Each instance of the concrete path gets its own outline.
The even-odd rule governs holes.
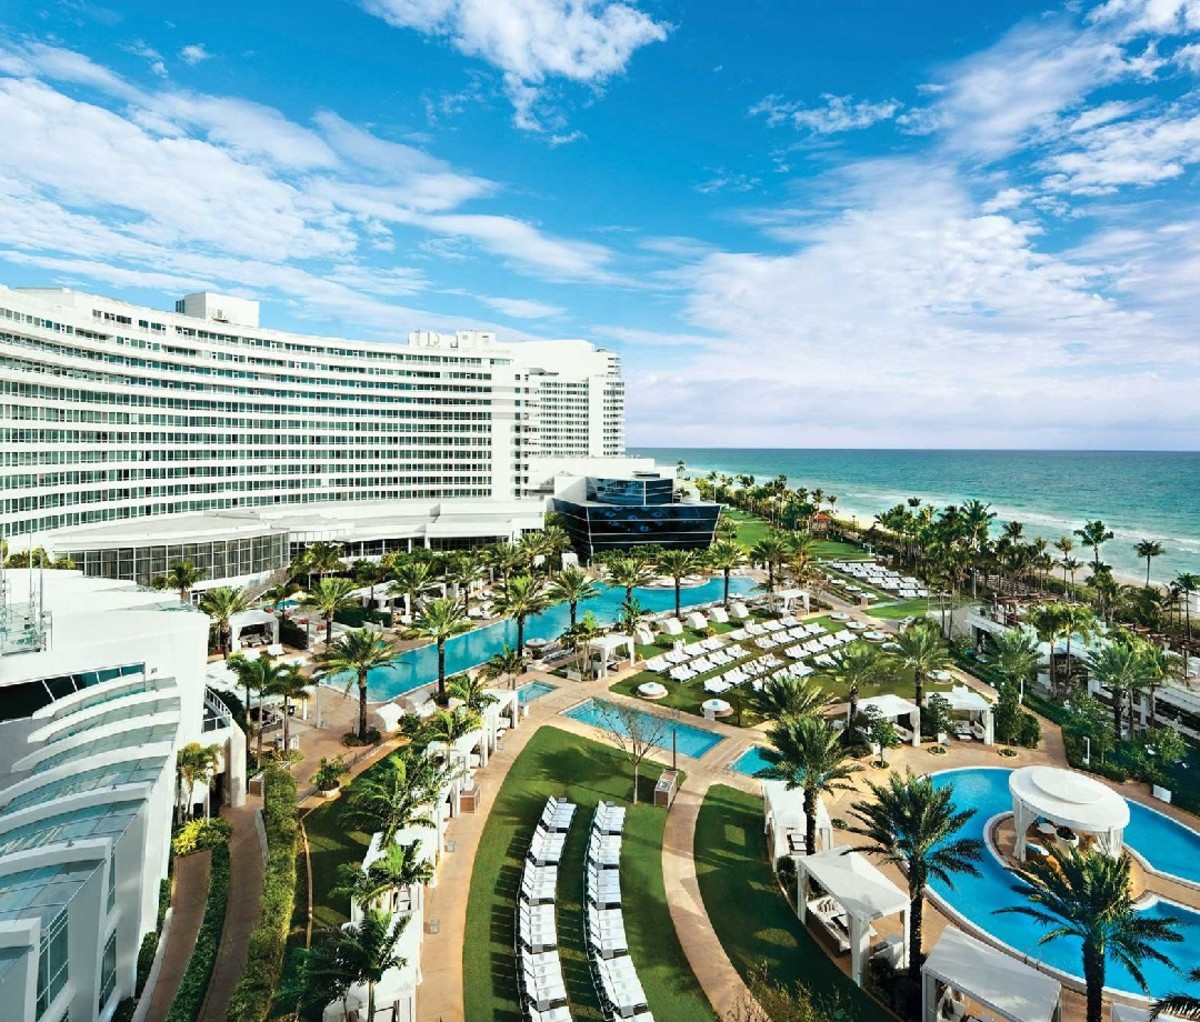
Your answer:
[[[163,1022],[169,1011],[180,982],[188,966],[203,919],[207,897],[211,864],[211,852],[203,851],[175,860],[172,899],[172,923],[157,983],[153,991],[145,1022]]]
[[[250,935],[259,921],[264,875],[264,867],[255,816],[262,803],[258,798],[250,798],[242,807],[225,810],[223,816],[234,827],[230,843],[230,891],[222,937],[207,994],[199,1016],[200,1022],[223,1022],[234,990],[245,968]]]

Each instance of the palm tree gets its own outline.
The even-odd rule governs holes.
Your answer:
[[[381,831],[381,845],[390,844],[397,832],[410,827],[435,827],[428,810],[439,801],[442,792],[453,779],[456,772],[424,754],[423,750],[408,746],[387,758],[382,765],[359,776],[350,787],[345,808],[340,817],[343,827],[359,829],[369,833]]]
[[[724,581],[723,590],[723,605],[728,611],[729,601],[730,577],[732,570],[746,563],[747,551],[740,543],[730,539],[719,539],[710,546],[707,556],[708,564],[714,569],[722,572]]]
[[[545,610],[549,604],[544,581],[529,575],[520,575],[509,578],[500,588],[493,601],[494,608],[502,615],[514,618],[517,625],[517,650],[524,653],[524,631],[527,618]]]
[[[1114,538],[1114,534],[1100,519],[1086,522],[1082,528],[1074,530],[1074,534],[1086,546],[1092,547],[1094,555],[1093,563],[1101,563],[1100,548],[1106,542]]]
[[[288,579],[277,585],[272,586],[265,590],[259,597],[267,604],[277,614],[282,604],[299,591],[298,585]]]
[[[1167,1014],[1191,1022],[1200,1022],[1200,997],[1195,994],[1179,993],[1169,995],[1154,1002],[1150,1016],[1151,1022],[1159,1018],[1160,1014]],[[1200,989],[1200,968],[1192,970],[1189,976],[1190,981],[1198,985],[1193,989]]]
[[[420,839],[402,844],[389,842],[382,857],[373,861],[365,870],[359,863],[340,863],[337,870],[339,883],[332,891],[336,895],[350,898],[365,910],[369,910],[379,896],[386,893],[429,883],[434,877],[434,866],[420,854],[421,846]]]
[[[780,720],[787,717],[813,716],[829,702],[828,697],[819,687],[804,680],[784,675],[777,675],[768,679],[751,697],[756,711],[763,719]]]
[[[753,562],[764,564],[768,573],[767,588],[769,593],[774,592],[775,574],[775,569],[786,558],[787,548],[785,540],[777,534],[773,533],[766,536],[753,546],[750,552],[750,557]]]
[[[1020,883],[1014,885],[1014,891],[1027,897],[1032,904],[1008,907],[995,911],[1023,914],[1048,927],[1039,944],[1067,937],[1081,941],[1087,1004],[1086,1022],[1102,1022],[1102,1002],[1107,962],[1110,955],[1123,964],[1144,992],[1147,988],[1140,966],[1148,960],[1169,964],[1169,958],[1155,946],[1155,942],[1181,942],[1183,937],[1175,928],[1179,921],[1174,917],[1157,917],[1135,911],[1130,888],[1130,858],[1126,853],[1116,858],[1069,848],[1064,854],[1010,866]]]
[[[1177,575],[1173,583],[1174,589],[1181,595],[1186,619],[1186,637],[1190,645],[1192,637],[1190,617],[1192,594],[1200,590],[1200,574],[1184,572]]]
[[[515,687],[516,679],[521,672],[523,661],[522,654],[505,644],[501,652],[493,655],[481,668],[480,676],[489,681],[494,681],[507,677],[510,681],[510,687]]]
[[[155,589],[170,589],[178,592],[181,602],[190,603],[190,593],[195,584],[205,577],[206,571],[193,565],[190,560],[182,560],[172,565],[165,574],[153,578],[152,584]]]
[[[675,615],[678,619],[681,615],[681,582],[683,578],[696,572],[701,567],[699,557],[695,551],[678,549],[664,551],[657,560],[657,567],[660,572],[672,578],[674,583],[675,603]]]
[[[261,656],[251,659],[240,654],[235,654],[227,660],[228,665],[235,673],[246,694],[245,705],[247,709],[247,729],[249,725],[249,715],[251,690],[258,694],[257,761],[261,767],[263,754],[264,706],[264,697],[273,691],[282,674],[293,665],[277,664],[270,656]]]
[[[574,628],[576,624],[577,610],[578,604],[597,595],[597,588],[585,571],[577,568],[565,568],[550,583],[547,594],[550,599],[556,602],[566,602],[569,607],[570,626]]]
[[[420,732],[421,742],[432,743],[436,742],[444,744],[448,750],[452,749],[457,741],[469,734],[480,729],[482,725],[482,717],[478,711],[467,706],[459,706],[451,710],[437,710],[423,725]]]
[[[1112,698],[1114,740],[1118,742],[1122,739],[1122,720],[1125,697],[1134,690],[1143,686],[1147,670],[1146,660],[1134,643],[1117,640],[1105,644],[1087,657],[1087,664],[1090,675],[1101,686],[1108,689]]]
[[[634,598],[623,602],[618,611],[618,615],[615,623],[619,631],[631,636],[635,635],[645,610],[637,599]]]
[[[638,587],[643,587],[652,582],[655,576],[653,569],[646,563],[637,559],[629,557],[622,557],[611,561],[608,566],[608,580],[613,585],[624,589],[626,603],[633,598],[633,590]]]
[[[304,552],[305,567],[308,574],[317,574],[319,579],[323,579],[326,575],[346,570],[346,566],[341,559],[342,548],[339,544],[322,541],[317,541],[307,546]]]
[[[909,769],[904,776],[892,771],[885,784],[867,783],[874,801],[854,803],[850,812],[858,822],[847,829],[869,842],[855,850],[878,854],[888,863],[900,866],[907,875],[910,902],[908,975],[915,990],[920,980],[923,961],[923,910],[925,889],[932,878],[953,887],[951,875],[955,873],[979,875],[974,863],[982,857],[982,843],[976,839],[955,836],[975,813],[974,809],[959,810],[955,807],[953,786],[935,788],[930,777],[918,777]]]
[[[318,667],[315,673],[318,679],[323,680],[346,675],[345,690],[348,695],[352,685],[357,683],[359,699],[357,734],[361,740],[368,732],[367,709],[367,682],[370,671],[390,664],[396,657],[396,649],[378,634],[366,629],[358,629],[346,633],[330,644],[317,656]]]
[[[421,613],[415,621],[415,627],[422,636],[436,641],[438,658],[438,694],[437,701],[444,706],[447,702],[445,668],[445,649],[447,639],[469,627],[469,623],[465,620],[461,605],[455,600],[444,597],[428,600],[422,608]]]
[[[1010,628],[1001,633],[992,635],[993,642],[992,649],[996,671],[1001,676],[1002,684],[1011,685],[1023,694],[1025,682],[1034,679],[1040,660],[1040,653],[1037,642],[1024,630],[1017,628]]]
[[[405,598],[405,616],[411,621],[418,600],[436,586],[433,569],[429,561],[408,559],[396,563],[393,573],[393,579],[390,591]]]
[[[248,603],[244,591],[229,587],[217,587],[204,592],[200,602],[200,610],[211,618],[217,630],[219,648],[223,657],[227,655],[230,642],[230,618],[247,609]]]
[[[371,610],[375,611],[375,594],[376,586],[387,578],[387,569],[381,562],[363,559],[354,565],[354,579],[360,585],[367,585],[369,589],[369,605]]]
[[[315,586],[300,598],[300,605],[321,615],[325,623],[327,644],[332,641],[332,627],[336,613],[354,605],[355,601],[350,594],[355,590],[355,583],[349,579],[338,577],[320,578]]]
[[[847,646],[838,660],[820,676],[821,680],[837,687],[839,691],[847,689],[849,706],[848,720],[852,728],[857,717],[860,689],[882,683],[893,674],[893,661],[877,647],[863,640],[856,640]]]
[[[1146,561],[1146,588],[1150,586],[1151,563],[1153,559],[1164,554],[1165,550],[1162,543],[1148,539],[1144,539],[1135,544],[1134,550],[1137,556]]]
[[[949,652],[936,625],[928,620],[921,620],[911,625],[897,636],[896,643],[900,648],[890,655],[896,667],[913,671],[914,700],[919,707],[924,705],[924,681],[933,672],[945,669],[951,661]]]
[[[1068,590],[1068,597],[1074,599],[1075,576],[1082,564],[1078,559],[1070,557],[1064,557],[1060,563],[1064,572],[1064,585],[1069,572],[1070,578],[1070,584]]]
[[[351,987],[364,984],[367,989],[367,1009],[362,1018],[375,1019],[375,989],[389,970],[403,967],[407,961],[396,952],[400,939],[412,916],[406,915],[391,916],[380,912],[368,912],[359,924],[347,923],[341,929],[324,930],[305,960],[305,1000],[309,1006],[320,1007],[335,999],[345,999]]]
[[[484,708],[498,702],[498,697],[486,690],[486,681],[481,672],[474,676],[464,673],[453,676],[447,682],[447,689],[451,697],[460,700],[470,709],[481,712]]]
[[[278,672],[270,683],[267,694],[281,696],[283,700],[283,748],[286,754],[290,747],[289,725],[292,702],[307,696],[310,683],[309,679],[302,675],[297,663],[278,664]]]
[[[192,742],[179,749],[176,756],[177,785],[178,789],[177,806],[190,817],[195,783],[205,782],[206,786],[205,806],[207,814],[208,800],[207,784],[215,774],[219,761],[217,749],[213,746]]]
[[[804,789],[803,806],[806,817],[806,854],[815,854],[817,806],[820,794],[851,788],[844,780],[862,768],[849,760],[849,753],[839,731],[835,730],[827,719],[809,716],[783,718],[766,733],[770,745],[762,755],[769,765],[758,773],[760,777],[785,781],[788,790]]]

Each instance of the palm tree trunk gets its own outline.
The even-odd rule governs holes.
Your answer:
[[[260,688],[259,693],[258,716],[257,743],[257,765],[260,772],[262,768],[263,748],[264,713],[263,698],[264,692]]]
[[[283,730],[283,747],[285,756],[289,748],[289,717],[290,701],[289,697],[285,695],[284,699]]]
[[[919,989],[923,959],[922,951],[923,937],[923,890],[910,900],[909,953],[908,974],[914,989]]]
[[[1086,987],[1086,998],[1087,1002],[1086,1015],[1087,1022],[1102,1022],[1103,1012],[1103,988],[1105,980],[1105,962],[1103,954],[1085,945],[1083,959]]]
[[[367,719],[367,677],[366,672],[360,672],[358,679],[359,697],[358,732],[360,738],[364,738],[368,730]]]
[[[676,577],[674,581],[675,583],[675,614],[676,618],[681,618],[681,581],[680,577]]]
[[[574,600],[569,603],[569,612],[570,626],[572,629],[576,627],[577,604]]]
[[[438,704],[444,706],[447,702],[445,683],[445,638],[439,637],[437,640],[438,662]],[[362,721],[365,722],[365,701],[360,711]]]
[[[849,693],[849,713],[847,727],[849,729],[853,728],[858,709],[859,691],[857,683],[851,686]]]
[[[915,701],[918,707],[924,707],[924,689],[923,685],[924,679],[921,671],[919,668],[914,671],[914,689]]]
[[[815,855],[817,804],[815,787],[810,784],[804,788],[803,804],[806,817],[806,828],[805,832],[806,850],[806,856]]]
[[[723,606],[727,612],[729,607],[730,572],[730,568],[724,568],[724,575]]]
[[[1112,693],[1114,722],[1114,740],[1118,744],[1121,740],[1122,704],[1126,693],[1119,689],[1114,689]]]
[[[332,640],[332,627],[334,615],[331,611],[326,617],[326,644],[329,645]]]
[[[521,656],[521,664],[519,673],[524,673],[524,633],[525,617],[522,615],[517,615],[517,648],[518,652]]]

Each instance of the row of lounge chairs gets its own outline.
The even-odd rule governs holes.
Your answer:
[[[644,992],[628,950],[621,900],[619,864],[626,809],[601,802],[596,809],[590,835],[585,880],[586,897],[585,918],[588,959],[593,981],[606,1021],[629,1020],[633,1022],[654,1022]]]
[[[531,1022],[571,1022],[558,947],[555,910],[558,870],[567,833],[576,809],[574,804],[552,798],[547,801],[531,840],[523,871],[517,909],[517,937],[515,950],[518,963],[518,980],[525,1017]]]
[[[832,562],[829,567],[838,572],[862,581],[874,588],[886,591],[905,599],[929,596],[928,591],[918,579],[910,576],[903,576],[875,562],[865,561]]]

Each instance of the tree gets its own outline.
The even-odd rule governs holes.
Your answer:
[[[993,634],[992,654],[996,672],[1001,676],[1001,688],[1005,685],[1011,686],[1015,692],[1023,693],[1025,683],[1035,678],[1040,661],[1040,651],[1036,642],[1027,632],[1019,628],[1010,628],[998,634]]]
[[[551,581],[547,594],[550,600],[557,602],[567,602],[569,609],[569,619],[572,629],[576,624],[576,620],[578,604],[597,595],[597,588],[585,571],[577,568],[565,568]]]
[[[1146,561],[1146,579],[1145,586],[1149,589],[1150,581],[1151,563],[1153,559],[1164,554],[1165,549],[1162,543],[1148,539],[1143,539],[1136,543],[1134,549],[1137,556]]]
[[[200,610],[212,619],[217,632],[219,646],[223,657],[228,655],[231,629],[230,622],[231,618],[247,609],[248,603],[243,591],[230,587],[218,587],[205,591],[200,602]]]
[[[868,842],[855,849],[880,855],[884,861],[901,867],[907,876],[910,905],[908,974],[914,989],[918,989],[923,961],[923,911],[925,889],[932,878],[953,887],[952,873],[979,875],[975,862],[982,858],[982,843],[976,839],[955,836],[975,813],[974,809],[958,810],[954,802],[954,791],[951,785],[935,788],[931,778],[917,776],[909,769],[904,776],[892,771],[884,784],[867,782],[874,801],[856,802],[850,812],[857,822],[847,829]]]
[[[303,676],[298,665],[294,663],[278,665],[278,671],[270,682],[267,694],[280,696],[283,700],[283,747],[285,754],[290,747],[290,733],[289,726],[292,702],[307,697],[310,680]]]
[[[897,636],[896,642],[899,647],[890,657],[897,668],[911,671],[913,675],[914,700],[918,706],[924,706],[924,681],[932,672],[944,670],[951,662],[950,654],[936,625],[925,618],[911,625]]]
[[[383,894],[429,883],[434,877],[434,866],[421,856],[421,841],[416,840],[408,843],[399,844],[394,841],[387,843],[384,855],[370,864],[366,869],[355,863],[339,863],[338,868],[338,885],[333,888],[333,894],[350,898],[366,911],[372,910],[374,902]]]
[[[332,642],[332,628],[335,616],[340,611],[354,605],[355,601],[351,595],[355,587],[355,583],[349,579],[338,577],[331,578],[319,578],[317,584],[301,597],[300,602],[301,606],[317,613],[324,619],[326,630],[326,644]]]
[[[1191,621],[1190,613],[1191,609],[1192,595],[1200,590],[1200,574],[1184,572],[1177,575],[1173,582],[1174,589],[1181,595],[1186,619],[1186,636],[1189,646],[1192,638]],[[1185,652],[1185,674],[1186,668],[1187,651]]]
[[[489,681],[495,681],[507,677],[510,682],[510,687],[515,687],[516,679],[521,672],[523,664],[523,657],[521,653],[504,644],[501,652],[493,655],[483,666],[480,672],[480,676]]]
[[[318,667],[315,675],[322,680],[345,676],[345,690],[348,694],[352,685],[357,683],[359,699],[357,735],[361,740],[368,732],[367,709],[367,684],[370,671],[390,664],[396,657],[396,649],[378,634],[366,629],[358,629],[342,635],[334,642],[329,644],[317,657]]]
[[[546,594],[544,581],[529,575],[521,575],[508,578],[494,598],[493,605],[498,613],[515,619],[517,626],[517,650],[524,653],[524,631],[527,618],[542,612],[549,606],[549,600]]]
[[[326,575],[347,570],[341,558],[342,549],[340,544],[323,541],[317,541],[307,546],[303,554],[305,568],[307,575],[317,574],[319,579],[323,579]]]
[[[205,796],[206,816],[208,811],[208,787],[219,763],[219,756],[215,746],[192,742],[179,749],[176,756],[176,766],[178,790],[177,804],[189,819],[192,813],[192,800],[194,788],[197,783],[204,783],[206,791]]]
[[[152,584],[155,589],[169,589],[178,592],[181,602],[190,603],[190,593],[194,586],[205,577],[206,571],[193,565],[190,560],[181,560],[172,565],[165,574],[153,578]]]
[[[409,559],[397,562],[393,570],[393,579],[390,589],[392,593],[403,596],[405,600],[405,617],[411,621],[419,599],[436,587],[432,565],[428,561]]]
[[[624,589],[626,602],[633,599],[633,590],[638,587],[643,587],[652,582],[655,577],[653,569],[647,564],[635,558],[629,557],[623,557],[612,560],[608,566],[608,580],[613,585]]]
[[[441,709],[434,713],[422,726],[419,733],[419,741],[426,744],[440,743],[446,746],[448,752],[452,749],[457,741],[482,727],[482,717],[478,711],[466,706],[459,706],[451,710]]]
[[[238,681],[246,691],[247,725],[249,721],[250,694],[252,690],[258,694],[257,761],[261,768],[263,754],[263,733],[265,720],[264,707],[264,697],[275,689],[283,673],[290,669],[292,665],[279,664],[270,656],[261,656],[251,659],[240,654],[236,654],[228,658],[228,665],[238,677]]]
[[[1007,681],[1001,683],[998,689],[998,698],[993,711],[994,738],[1002,744],[1010,744],[1018,740],[1021,714],[1019,692],[1016,686]]]
[[[389,970],[403,967],[407,961],[396,952],[400,939],[412,917],[408,915],[389,916],[380,912],[368,912],[359,924],[348,923],[341,928],[324,931],[310,951],[305,962],[305,1003],[311,1007],[320,1007],[335,999],[345,999],[351,987],[364,984],[367,989],[367,1008],[362,1018],[375,1019],[375,989]]]
[[[620,631],[631,636],[635,635],[644,613],[643,607],[636,598],[621,602],[615,624]]]
[[[764,565],[768,573],[767,588],[769,593],[773,593],[775,585],[775,570],[785,559],[787,555],[787,546],[783,537],[776,533],[770,533],[753,546],[750,552],[750,558],[755,563],[760,563]]]
[[[863,640],[856,640],[845,647],[840,658],[820,675],[821,680],[837,688],[839,692],[845,689],[848,700],[848,718],[851,728],[858,715],[858,703],[861,689],[873,687],[891,678],[894,663],[877,647]]]
[[[1123,964],[1144,992],[1147,988],[1141,969],[1142,962],[1151,960],[1169,964],[1169,958],[1155,946],[1155,942],[1180,942],[1183,938],[1176,928],[1179,919],[1169,916],[1157,917],[1135,911],[1130,886],[1130,859],[1127,853],[1115,858],[1099,853],[1068,849],[1065,853],[1010,866],[1019,881],[1013,888],[1032,903],[995,910],[1026,915],[1048,928],[1039,944],[1069,937],[1080,941],[1087,1000],[1087,1022],[1102,1022],[1102,1002],[1107,962],[1110,955]]]
[[[681,617],[681,584],[683,578],[694,573],[701,568],[700,560],[695,551],[687,550],[667,550],[661,554],[657,560],[658,570],[672,579],[674,584],[675,604],[675,614],[677,618]]]
[[[633,770],[633,804],[638,804],[638,788],[640,765],[654,747],[663,747],[669,728],[669,720],[617,703],[597,702],[599,725],[609,739],[617,746],[630,762]]]
[[[947,735],[951,729],[952,713],[949,701],[946,697],[938,693],[932,693],[927,700],[927,704],[921,716],[921,722],[922,730],[932,737],[934,741],[943,741],[942,736]]]
[[[806,816],[806,855],[815,854],[817,806],[820,795],[850,788],[844,781],[861,768],[849,760],[849,751],[840,734],[825,717],[783,717],[766,735],[769,745],[762,754],[768,766],[758,773],[760,777],[784,781],[788,790],[803,788],[803,805]]]
[[[779,720],[785,717],[813,716],[830,701],[821,688],[804,680],[785,675],[777,675],[767,679],[751,697],[756,712],[763,718],[769,720]]]
[[[1086,521],[1082,528],[1073,530],[1074,534],[1086,546],[1092,547],[1094,555],[1094,563],[1101,563],[1100,550],[1104,543],[1114,538],[1114,533],[1100,520]]]
[[[1160,1014],[1167,1014],[1191,1022],[1200,1022],[1200,997],[1193,993],[1177,993],[1168,995],[1154,1002],[1150,1016],[1151,1022],[1159,1018]],[[1190,981],[1195,984],[1200,985],[1200,968],[1192,970],[1189,976]],[[1199,986],[1192,989],[1200,989]]]
[[[870,706],[865,713],[866,721],[864,731],[868,744],[878,748],[878,754],[879,758],[876,765],[882,768],[887,766],[886,755],[887,749],[897,747],[900,743],[900,736],[895,723],[892,719],[885,717],[880,709],[875,706]]]
[[[709,565],[715,570],[723,572],[723,606],[728,610],[730,597],[730,576],[732,571],[746,563],[747,552],[742,545],[731,539],[718,539],[709,549],[707,556]]]
[[[486,690],[486,681],[481,672],[474,676],[463,673],[458,674],[447,680],[447,689],[451,697],[461,700],[470,709],[481,712],[484,708],[498,702],[498,697]]]
[[[1087,657],[1088,669],[1093,679],[1111,693],[1112,701],[1114,740],[1119,742],[1122,737],[1122,722],[1125,696],[1134,689],[1140,687],[1146,672],[1146,661],[1133,643],[1117,640],[1106,643]]]
[[[441,596],[426,602],[415,622],[415,628],[424,637],[432,639],[436,643],[438,660],[438,693],[437,700],[440,705],[447,705],[445,664],[445,649],[447,639],[469,628],[469,623],[465,620],[461,605],[455,600]]]
[[[435,827],[429,811],[439,800],[443,791],[455,778],[457,770],[426,756],[424,750],[408,746],[390,756],[379,766],[359,776],[349,788],[344,809],[340,817],[343,826],[371,833],[378,831],[382,834],[381,845],[390,844],[398,831],[411,827]]]

